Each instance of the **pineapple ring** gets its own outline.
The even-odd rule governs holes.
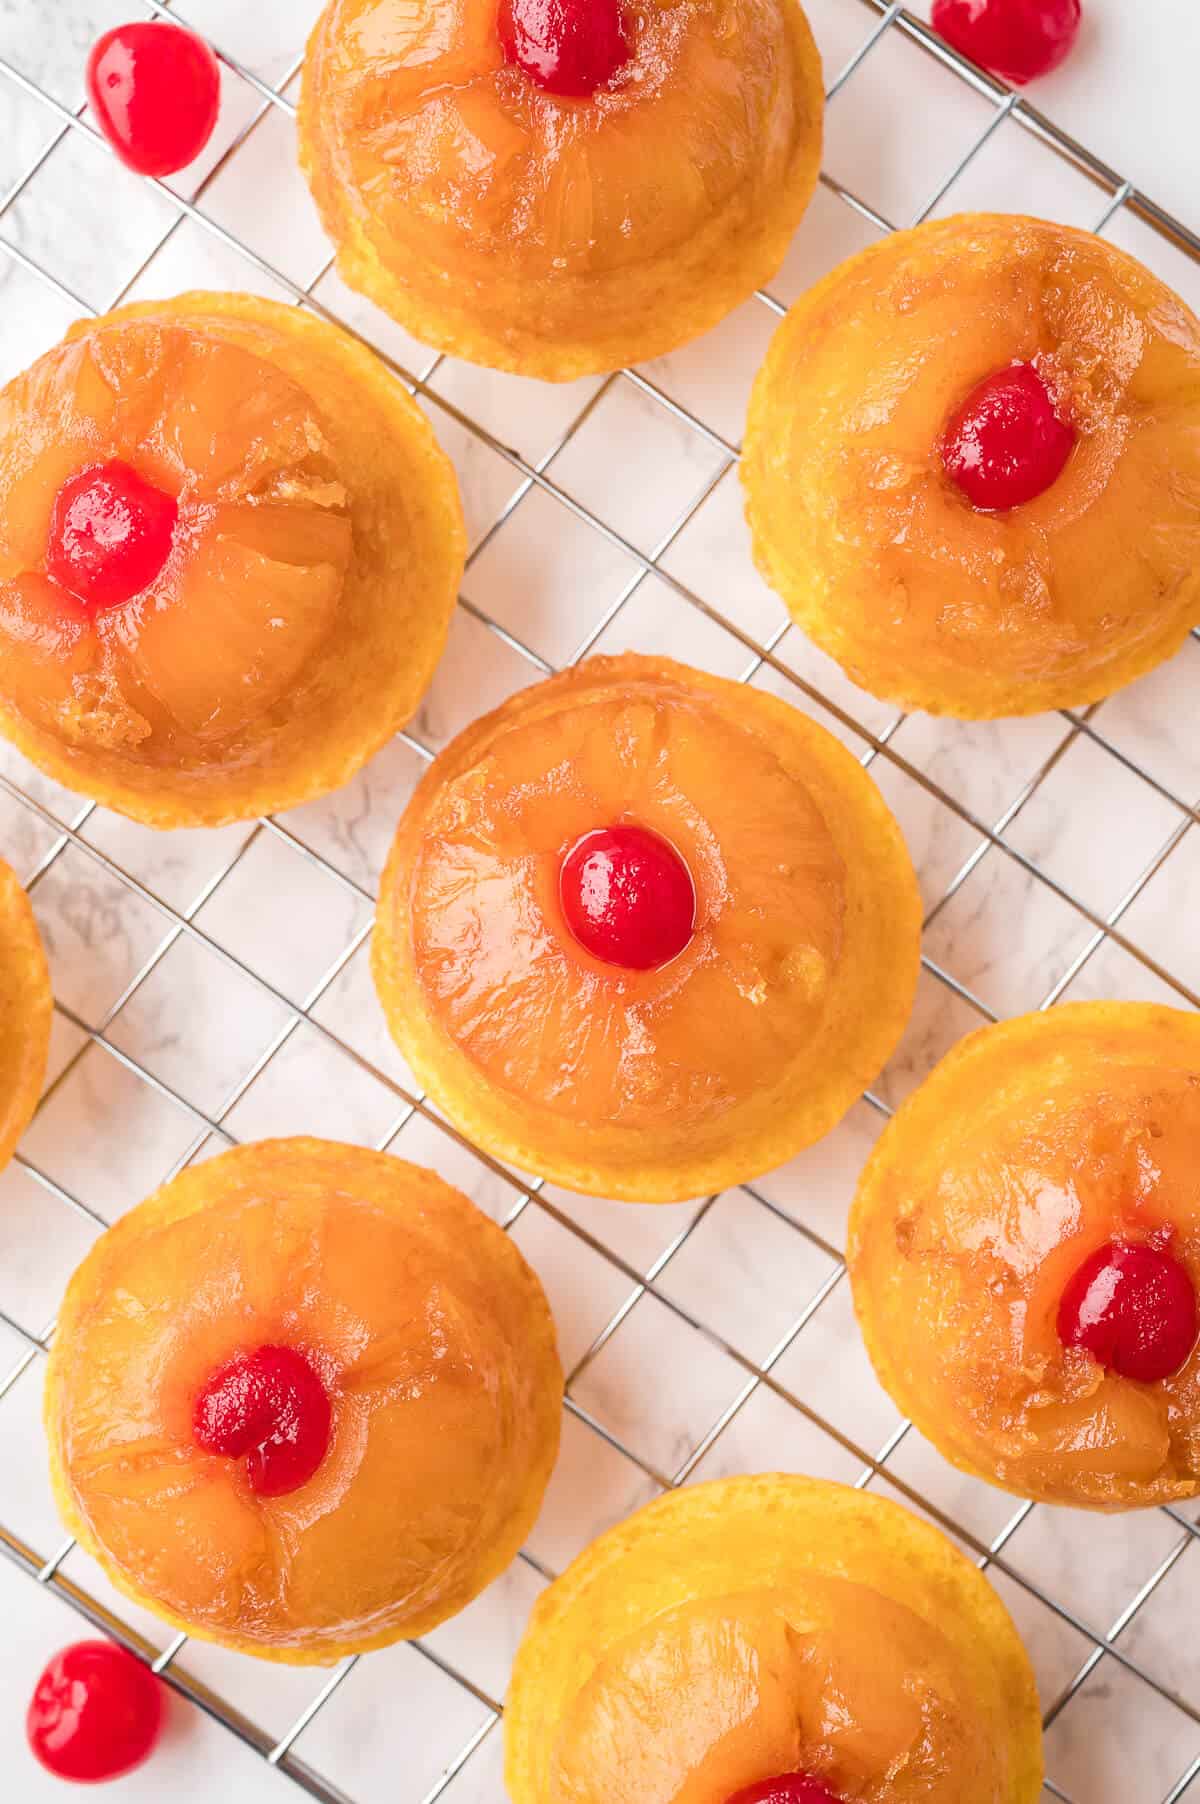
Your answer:
[[[572,1189],[634,1201],[681,1201],[763,1173],[832,1129],[890,1056],[910,1012],[918,971],[920,908],[915,877],[896,823],[860,764],[827,731],[772,696],[664,661],[629,655],[594,659],[526,691],[468,729],[432,764],[402,820],[382,885],[374,946],[375,979],[392,1032],[422,1084],[461,1128],[498,1156]],[[564,854],[591,830],[631,822],[670,841],[689,867],[698,902],[690,944],[664,968],[633,972],[601,963],[572,936],[563,914],[557,877]]]
[[[437,1175],[383,1154],[305,1137],[243,1146],[189,1169],[126,1215],[97,1242],[69,1284],[48,1365],[45,1410],[54,1492],[64,1520],[121,1591],[180,1630],[271,1661],[320,1664],[427,1632],[470,1601],[514,1559],[536,1517],[557,1453],[563,1382],[552,1321],[542,1286],[507,1235]],[[317,1371],[331,1402],[333,1427],[323,1461],[306,1483],[283,1496],[256,1495],[243,1462],[202,1450],[193,1436],[195,1403],[209,1378],[233,1358],[269,1345],[298,1348]]]
[[[938,1530],[878,1495],[793,1475],[764,1474],[689,1486],[661,1497],[592,1543],[538,1600],[516,1659],[505,1717],[506,1782],[513,1804],[717,1804],[770,1778],[799,1770],[863,1804],[1036,1804],[1042,1784],[1041,1722],[1034,1675],[1012,1622],[990,1584]]]
[[[842,264],[801,298],[778,329],[753,391],[742,468],[757,565],[802,628],[866,690],[907,708],[971,719],[1023,715],[1095,702],[1174,655],[1200,617],[1200,322],[1179,297],[1128,254],[1090,233],[1019,216],[970,213],[893,234]],[[1016,362],[1034,363],[1078,437],[1062,474],[1034,500],[1000,513],[975,510],[943,469],[940,444],[950,417],[981,381]]]
[[[345,278],[429,344],[482,364],[551,380],[566,380],[663,355],[713,326],[776,274],[817,182],[822,140],[823,94],[819,56],[798,0],[656,0],[625,12],[633,53],[627,67],[590,98],[566,100],[546,93],[505,62],[492,0],[331,0],[309,43],[300,113],[301,159]]]
[[[11,868],[0,859],[0,1169],[7,1164],[36,1107],[46,1075],[53,1007],[49,973],[45,953],[29,899]]]
[[[1186,1012],[1146,1004],[1071,1004],[980,1030],[949,1054],[890,1122],[863,1174],[851,1218],[849,1263],[858,1317],[881,1383],[922,1432],[959,1468],[1022,1496],[1077,1507],[1119,1511],[1200,1495],[1200,1347],[1173,1377],[1141,1384],[1105,1370],[1085,1349],[1063,1346],[1057,1331],[1058,1306],[1069,1280],[1091,1253],[1109,1241],[1170,1231],[1170,1252],[1200,1288],[1200,1020]]]
[[[294,805],[342,784],[414,712],[442,648],[465,557],[465,532],[453,473],[404,387],[353,340],[296,309],[246,296],[193,295],[137,306],[80,326],[0,395],[0,726],[26,754],[61,781],[152,826],[214,825]],[[172,551],[155,582],[124,606],[92,614],[45,573],[51,511],[61,485],[82,466],[124,460],[179,505]]]

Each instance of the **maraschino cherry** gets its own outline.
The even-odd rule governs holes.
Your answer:
[[[609,81],[630,59],[632,48],[627,29],[623,0],[501,0],[499,15],[500,38],[508,63],[516,66],[542,89],[560,97],[587,98]]]
[[[562,906],[570,931],[585,950],[606,963],[638,971],[661,967],[677,957],[689,943],[695,927],[696,895],[688,866],[665,838],[639,825],[621,825],[588,833],[569,851],[561,866],[560,891]]]
[[[107,1641],[93,1640],[73,1644],[56,1655],[41,1673],[27,1712],[26,1724],[29,1746],[42,1765],[60,1778],[81,1782],[109,1781],[127,1773],[147,1758],[159,1737],[163,1716],[163,1686],[147,1667],[120,1646]]]
[[[130,465],[118,459],[80,469],[60,489],[52,510],[46,565],[48,574],[88,608],[97,612],[121,606],[146,589],[160,573],[170,553],[178,514],[177,501],[143,479]]]
[[[931,25],[947,42],[974,61],[1014,85],[1022,85],[1057,68],[1071,52],[1081,25],[1081,0],[933,0]]]
[[[974,507],[982,511],[1005,511],[1034,500],[1052,486],[1063,471],[1076,441],[1076,431],[1059,417],[1047,385],[1033,365],[1019,361],[981,381],[950,420],[942,440],[941,455],[947,473]]]
[[[193,1437],[202,1450],[237,1460],[245,1458],[247,1483],[258,1496],[275,1497],[297,1490],[311,1479],[325,1458],[330,1438],[332,1413],[329,1396],[319,1375],[305,1354],[286,1346],[265,1346],[250,1354],[236,1357],[211,1375],[196,1401],[193,1416]]]
[[[1058,1333],[1065,1345],[1086,1348],[1103,1366],[1123,1377],[1147,1384],[1169,1378],[1182,1367],[1195,1345],[1199,1328],[1195,1290],[1186,1269],[1162,1247],[1151,1244],[1115,1241],[1098,1248],[1077,1270],[1063,1292],[1058,1317]]]
[[[727,1800],[727,1804],[841,1804],[835,1795],[820,1781],[800,1773],[792,1773],[764,1780],[739,1791]]]
[[[137,173],[161,178],[176,173],[194,161],[205,148],[216,125],[220,102],[220,69],[212,50],[196,35],[174,24],[142,22],[120,26],[106,33],[93,48],[87,67],[87,92],[100,127],[119,158]]]

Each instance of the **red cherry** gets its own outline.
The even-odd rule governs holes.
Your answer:
[[[121,1647],[108,1641],[94,1640],[75,1643],[54,1656],[40,1676],[26,1714],[28,1745],[42,1765],[61,1778],[82,1782],[107,1781],[129,1772],[147,1758],[159,1736],[163,1715],[163,1687],[146,1666]]]
[[[246,1476],[254,1493],[271,1498],[290,1493],[308,1482],[320,1466],[327,1451],[331,1429],[331,1406],[324,1384],[305,1354],[287,1346],[266,1346],[249,1355],[239,1355],[212,1375],[196,1400],[193,1417],[194,1441],[205,1451],[235,1459],[246,1458]]]
[[[609,81],[630,59],[632,48],[625,21],[622,0],[501,0],[498,23],[501,41],[507,62],[518,67],[541,88],[560,97],[588,97]]]
[[[1081,25],[1081,0],[934,0],[930,17],[934,29],[952,46],[1010,83],[1020,86],[1058,67],[1071,52]]]
[[[952,417],[943,436],[941,454],[945,470],[975,508],[984,511],[1003,511],[1028,503],[1052,486],[1063,470],[1076,441],[1075,430],[1058,416],[1047,386],[1031,364],[1017,362],[980,382]]]
[[[560,879],[561,902],[570,931],[587,952],[607,963],[639,971],[663,966],[678,956],[690,941],[695,927],[696,903],[695,890],[687,866],[667,840],[645,828],[629,825],[593,831],[578,841],[563,861]]]
[[[776,1776],[745,1788],[728,1798],[727,1804],[839,1804],[839,1800],[822,1782],[799,1773]]]
[[[81,469],[60,488],[52,510],[46,565],[48,575],[88,608],[98,612],[122,605],[147,588],[159,574],[170,552],[178,513],[176,501],[141,478],[126,462],[114,460]]]
[[[1184,1365],[1196,1342],[1198,1330],[1197,1300],[1186,1269],[1167,1252],[1153,1245],[1112,1242],[1100,1247],[1076,1271],[1063,1293],[1058,1314],[1058,1334],[1065,1345],[1086,1347],[1103,1366],[1126,1378],[1149,1384],[1170,1377]]]
[[[87,92],[99,125],[118,157],[135,172],[161,178],[178,172],[199,157],[215,129],[220,103],[220,69],[215,57],[203,39],[175,24],[142,22],[117,27],[101,37],[92,50],[87,67]]]

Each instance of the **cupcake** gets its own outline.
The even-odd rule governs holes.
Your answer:
[[[596,1541],[538,1601],[516,1660],[505,1719],[508,1791],[514,1804],[964,1804],[1037,1804],[1042,1782],[1041,1725],[1033,1674],[1011,1621],[986,1579],[935,1528],[872,1494],[787,1474],[729,1479],[669,1493]]]
[[[330,0],[309,44],[300,112],[301,158],[344,278],[427,343],[478,363],[551,380],[566,380],[664,354],[710,328],[776,273],[816,184],[822,143],[823,96],[819,56],[797,0],[493,0]]]
[[[1063,1006],[979,1031],[948,1056],[890,1122],[863,1175],[850,1222],[849,1264],[859,1321],[879,1377],[900,1408],[955,1466],[1022,1496],[1077,1507],[1118,1510],[1190,1498],[1200,1493],[1200,1373],[1196,1294],[1200,1266],[1200,1017],[1159,1006],[1101,1003]]]
[[[839,267],[798,302],[779,329],[753,393],[743,471],[757,563],[803,629],[866,690],[905,707],[968,718],[1020,715],[1093,703],[1170,658],[1200,619],[1200,323],[1179,297],[1131,257],[1095,236],[1039,220],[966,214],[892,235]]]
[[[891,1055],[911,1010],[919,961],[920,908],[914,873],[897,826],[861,765],[824,728],[770,695],[658,659],[632,655],[594,659],[521,693],[459,736],[430,767],[402,820],[382,884],[374,945],[375,980],[392,1033],[420,1082],[454,1123],[494,1155],[571,1189],[634,1201],[671,1201],[714,1192],[774,1167],[833,1128]]]
[[[536,1279],[504,1232],[433,1174],[381,1154],[305,1138],[246,1146],[189,1169],[107,1231],[70,1282],[47,1369],[46,1418],[54,1490],[66,1525],[125,1595],[191,1635],[278,1662],[323,1663],[423,1633],[463,1607],[510,1563],[533,1523],[557,1452],[563,1382],[548,1305]]]
[[[10,867],[0,859],[0,1168],[7,1164],[33,1114],[45,1081],[52,1017],[52,995],[46,957],[28,897]]]
[[[292,806],[344,783],[414,713],[443,646],[465,556],[465,534],[454,475],[411,396],[361,345],[301,310],[248,296],[200,294],[132,307],[82,325],[0,394],[0,729],[55,779],[139,820],[158,827],[213,825]]]

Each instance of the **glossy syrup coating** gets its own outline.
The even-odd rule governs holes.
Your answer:
[[[1200,1022],[1191,1014],[1133,1003],[1070,1005],[982,1030],[950,1054],[889,1124],[863,1176],[851,1218],[849,1262],[858,1316],[879,1377],[899,1406],[953,1463],[1020,1495],[1073,1506],[1115,1510],[1189,1498],[1200,1492],[1200,1366],[1193,1311],[1183,1324],[1177,1312],[1200,1278]],[[1081,1270],[1093,1281],[1097,1254],[1110,1266],[1113,1243],[1136,1250],[1134,1268],[1169,1254],[1167,1308],[1103,1336],[1065,1333]]]
[[[274,810],[337,786],[412,714],[441,649],[463,562],[465,538],[454,475],[415,404],[365,349],[300,310],[243,296],[197,295],[128,309],[81,326],[0,394],[0,727],[57,779],[151,825],[213,824]],[[132,502],[140,521],[130,543],[146,552],[145,517],[160,505],[171,518],[151,520],[149,555],[138,571],[114,570],[88,531],[89,506],[109,545]]]
[[[686,1199],[762,1173],[833,1127],[891,1054],[911,1007],[918,963],[919,903],[913,871],[896,824],[858,762],[822,728],[771,696],[657,659],[599,657],[524,692],[462,734],[432,765],[403,816],[382,886],[374,946],[374,974],[390,1027],[411,1066],[448,1116],[492,1152],[573,1189],[644,1202]],[[587,834],[625,824],[659,836],[685,864],[694,888],[694,931],[669,963],[624,969],[582,945],[562,910],[562,860]]]
[[[819,56],[798,0],[649,0],[649,4],[533,0],[331,0],[309,43],[300,115],[302,161],[327,230],[338,246],[340,273],[427,342],[476,362],[558,381],[664,354],[709,328],[775,275],[814,189],[819,166],[824,102]],[[586,88],[616,56],[616,31],[629,47],[626,59],[589,92],[556,93],[518,61],[512,25],[518,11],[542,39],[572,31],[572,73],[549,57],[570,88]]]
[[[542,1288],[505,1234],[431,1172],[358,1148],[298,1138],[240,1148],[186,1172],[103,1235],[70,1284],[48,1365],[46,1420],[55,1493],[65,1520],[119,1589],[179,1629],[271,1660],[319,1664],[423,1633],[463,1607],[514,1558],[536,1515],[559,1443],[562,1383],[553,1327]],[[327,1449],[306,1481],[278,1495],[256,1487],[248,1460],[205,1448],[196,1437],[196,1404],[216,1373],[264,1348],[301,1350],[329,1399],[332,1419]]]
[[[905,706],[969,718],[1024,714],[1095,702],[1173,655],[1200,618],[1200,566],[1194,553],[1200,497],[1200,320],[1136,260],[1091,234],[1021,217],[984,214],[941,220],[887,238],[844,264],[800,300],[778,331],[753,393],[743,469],[756,561],[800,625],[865,689]],[[979,383],[1017,362],[1033,365],[1076,443],[1060,475],[1035,498],[1002,512],[981,512],[948,475],[940,453],[946,427]]]
[[[53,1003],[47,959],[30,901],[12,869],[0,858],[0,1170],[7,1164],[37,1105],[45,1078],[53,1013]]]
[[[691,1487],[663,1497],[593,1543],[537,1602],[515,1663],[505,1719],[507,1788],[514,1804],[737,1804],[761,1800],[776,1804],[1035,1804],[1041,1785],[1041,1737],[1036,1691],[1026,1655],[995,1592],[939,1532],[880,1498],[799,1477],[768,1474]],[[791,1773],[812,1782],[774,1791],[765,1782]]]

